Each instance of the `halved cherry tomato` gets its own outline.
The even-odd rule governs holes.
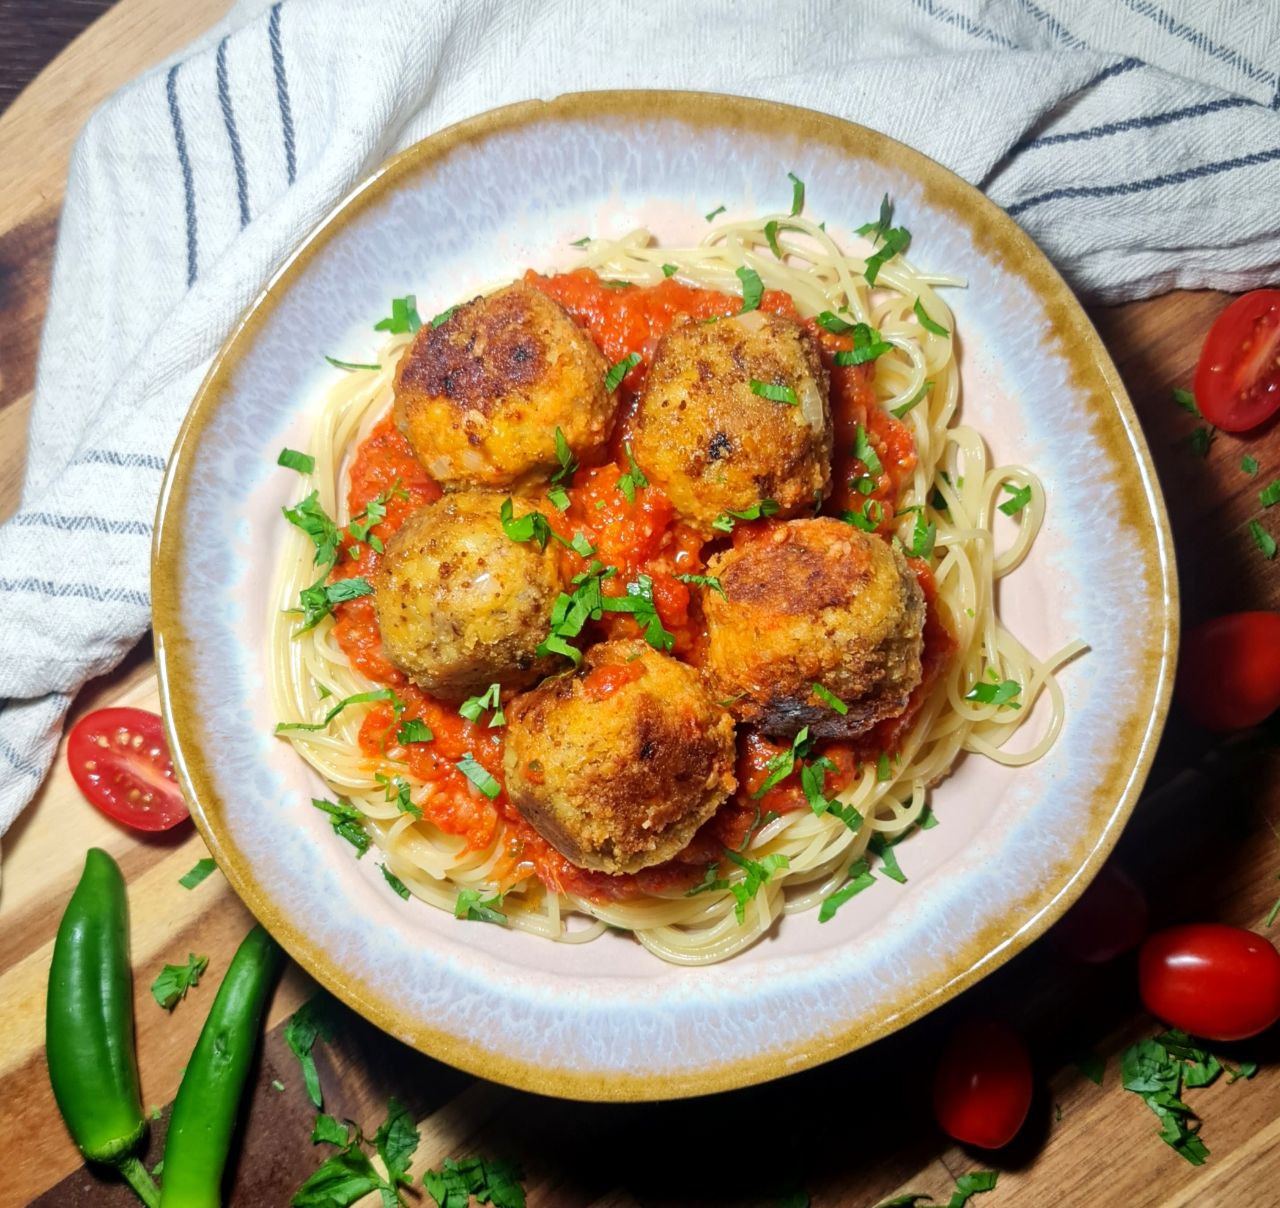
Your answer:
[[[1280,707],[1280,612],[1253,611],[1230,614],[1207,621],[1189,631],[1183,641],[1177,684],[1178,700],[1196,723],[1212,731],[1222,732],[1255,726]]]
[[[1227,432],[1240,432],[1255,427],[1280,409],[1280,290],[1266,289],[1249,292],[1232,302],[1215,321],[1202,348],[1193,385],[1196,402],[1206,420]]]
[[[136,829],[147,831],[166,831],[189,817],[189,811],[174,777],[173,766],[159,715],[134,708],[117,707],[98,710],[83,717],[73,728],[68,739],[67,759],[74,780],[86,799],[105,815]]]
[[[1052,931],[1054,946],[1071,959],[1087,964],[1100,964],[1111,960],[1136,946],[1145,934],[1148,914],[1144,893],[1119,866],[1107,863]]]
[[[1280,955],[1268,940],[1248,930],[1223,924],[1190,924],[1165,929],[1147,938],[1139,954],[1139,988],[1145,1007],[1160,1019],[1191,1034],[1217,1041],[1236,1041],[1259,1034],[1280,1019]]]
[[[1019,1034],[1005,1023],[989,1018],[973,1018],[959,1025],[950,1037],[935,1072],[933,1099],[935,1116],[940,1126],[955,1140],[994,1150],[1010,1143],[1025,1121],[1032,1098],[1032,1069],[1027,1049]]]

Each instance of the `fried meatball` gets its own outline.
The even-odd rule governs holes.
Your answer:
[[[557,467],[555,431],[558,426],[578,459],[589,459],[603,449],[613,429],[617,394],[605,391],[606,362],[592,341],[557,302],[521,281],[460,306],[440,326],[423,325],[398,365],[395,380],[394,420],[428,473],[448,491],[468,487],[521,488],[546,480]]]
[[[850,738],[905,710],[910,692],[921,682],[925,607],[922,589],[901,553],[884,540],[829,517],[793,521],[711,559],[707,573],[718,578],[724,593],[705,592],[704,604],[709,636],[705,669],[717,699],[737,698],[729,706],[737,717],[773,737],[791,738],[806,724],[815,737]],[[843,717],[813,692],[815,682],[841,700],[849,710]]]
[[[734,728],[731,716],[715,704],[694,669],[636,639],[602,643],[589,650],[577,674],[548,680],[508,705],[505,756],[506,787],[510,798],[539,833],[570,861],[584,868],[615,874],[632,872],[676,856],[736,786]]]
[[[535,543],[516,543],[504,533],[500,517],[503,496],[480,491],[448,494],[416,511],[388,541],[385,556],[375,578],[375,604],[386,657],[426,691],[446,699],[461,699],[497,682],[507,687],[527,686],[551,669],[555,656],[537,657],[535,649],[548,633],[550,610],[564,583],[554,548],[540,550]],[[512,504],[517,518],[533,509],[531,505],[517,498]]]
[[[686,321],[672,325],[657,347],[635,419],[634,455],[646,474],[669,495],[680,517],[705,529],[721,513],[745,510],[765,499],[775,500],[783,517],[813,508],[830,490],[832,442],[828,376],[811,333],[793,319],[754,311],[713,323]],[[797,402],[774,401],[751,390],[752,384],[790,388]]]

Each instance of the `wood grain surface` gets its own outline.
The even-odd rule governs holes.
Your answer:
[[[531,1206],[766,1205],[803,1190],[816,1206],[862,1208],[908,1190],[946,1202],[957,1174],[985,1167],[1000,1170],[999,1185],[974,1208],[1098,1205],[1269,1208],[1280,1201],[1280,1036],[1231,1047],[1232,1056],[1264,1063],[1257,1078],[1189,1092],[1211,1154],[1205,1167],[1191,1167],[1158,1139],[1153,1114],[1120,1084],[1117,1055],[1126,1045],[1159,1029],[1138,1003],[1131,957],[1102,968],[1073,967],[1058,955],[1049,936],[949,1007],[874,1047],[810,1072],[749,1090],[670,1104],[601,1106],[556,1101],[478,1081],[409,1050],[341,1009],[333,1040],[316,1046],[326,1109],[373,1132],[392,1093],[411,1106],[423,1127],[413,1171],[472,1154],[512,1157],[523,1166]],[[159,1160],[171,1099],[218,982],[251,919],[218,873],[189,892],[177,880],[206,852],[190,824],[159,838],[127,833],[95,813],[74,789],[61,756],[41,793],[4,839],[0,916],[0,1134],[7,1140],[0,1205],[130,1205],[137,1201],[107,1173],[85,1170],[56,1113],[43,1062],[43,1000],[52,940],[88,845],[102,845],[120,861],[129,883],[139,1054],[145,1103],[162,1109],[151,1135],[148,1162]],[[17,505],[35,357],[69,147],[88,112],[109,91],[184,43],[222,15],[226,0],[123,0],[56,59],[0,120],[0,517]],[[1201,338],[1226,298],[1213,293],[1183,293],[1093,313],[1143,419],[1173,516],[1187,623],[1223,610],[1280,606],[1280,563],[1263,560],[1244,527],[1260,514],[1257,489],[1280,473],[1280,431],[1275,426],[1246,442],[1220,435],[1202,460],[1185,441],[1196,422],[1170,402],[1170,387],[1188,384]],[[1280,886],[1280,753],[1274,732],[1212,745],[1174,713],[1144,800],[1121,843],[1118,859],[1147,887],[1155,922],[1212,918],[1260,929]],[[1028,1127],[1009,1150],[991,1156],[949,1144],[930,1123],[928,1075],[944,1031],[964,1013],[993,1010],[1016,1021],[1029,1036],[1040,1087]],[[283,1205],[324,1156],[308,1142],[314,1114],[281,1027],[313,988],[297,969],[288,970],[275,996],[234,1171],[230,1203],[247,1208]],[[114,675],[85,689],[72,716],[109,703],[157,707],[150,652],[144,645]],[[189,951],[210,956],[207,978],[169,1015],[152,1001],[147,988],[163,963],[184,960]],[[1109,1058],[1102,1087],[1085,1080],[1072,1060],[1090,1049]],[[1246,450],[1262,465],[1257,479],[1239,469]],[[1089,451],[1081,449],[1080,474],[1089,474]],[[1265,521],[1280,536],[1280,515]]]

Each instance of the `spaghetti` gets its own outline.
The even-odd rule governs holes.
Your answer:
[[[393,712],[388,704],[352,703],[320,729],[287,731],[289,740],[341,800],[353,806],[395,880],[432,906],[565,942],[591,941],[608,928],[625,929],[661,959],[691,965],[720,961],[746,948],[785,915],[822,907],[823,921],[869,877],[874,860],[893,874],[892,844],[926,819],[927,792],[968,751],[1013,767],[1034,761],[1050,750],[1063,724],[1063,696],[1054,672],[1084,647],[1078,642],[1039,660],[1002,625],[995,611],[995,583],[1022,563],[1044,518],[1045,492],[1037,477],[1023,465],[991,466],[980,434],[955,422],[961,386],[953,354],[953,317],[938,291],[962,281],[917,270],[900,253],[883,259],[872,287],[867,280],[867,257],[844,251],[822,227],[797,214],[716,224],[697,248],[661,248],[647,231],[586,243],[576,281],[657,290],[666,281],[721,293],[735,307],[748,269],[768,291],[781,291],[804,320],[831,313],[872,327],[889,347],[862,378],[880,409],[901,419],[914,443],[915,465],[877,518],[883,534],[924,557],[932,572],[931,610],[953,647],[920,694],[912,724],[899,727],[893,758],[845,759],[837,800],[863,820],[855,830],[832,811],[816,812],[776,789],[765,795],[791,805],[748,822],[749,795],[740,787],[736,830],[723,826],[699,852],[732,833],[742,846],[700,893],[694,883],[707,860],[618,880],[623,893],[600,874],[579,874],[543,845],[543,862],[519,858],[534,837],[512,808],[476,799],[484,824],[457,826],[437,809],[446,793],[465,811],[471,786],[420,774],[385,743]],[[314,544],[295,527],[286,539],[270,624],[272,690],[277,716],[318,726],[339,700],[376,692],[386,677],[371,677],[354,665],[331,616],[299,634],[296,601],[316,576]],[[306,488],[341,526],[352,521],[344,488],[355,451],[373,435],[395,436],[387,421],[396,364],[413,336],[389,337],[374,368],[354,368],[329,392],[316,418]],[[418,471],[383,500],[388,529],[439,491]],[[1030,743],[1010,744],[1042,695],[1048,699],[1048,722]],[[487,744],[490,766],[500,768],[501,730],[475,729],[467,741]],[[1002,501],[1014,536],[1000,549],[994,530]],[[554,296],[568,277],[529,277]],[[380,717],[382,746],[368,741]],[[436,705],[430,715],[439,723],[450,707]]]

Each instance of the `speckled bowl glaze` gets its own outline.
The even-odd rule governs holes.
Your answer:
[[[1038,937],[1080,893],[1109,851],[1140,790],[1166,713],[1176,645],[1176,579],[1168,525],[1147,449],[1115,369],[1075,299],[1039,251],[1003,212],[941,166],[880,134],[827,116],[759,101],[683,93],[618,91],[506,107],[441,132],[390,160],[324,221],[262,292],[213,365],[178,438],[160,503],[153,571],[157,659],[172,750],[197,823],[227,878],[256,915],[318,981],[392,1035],[484,1077],[549,1094],[591,1099],[652,1100],[738,1087],[811,1066],[882,1037],[963,990]],[[330,377],[322,353],[362,357],[390,297],[414,290],[426,315],[527,267],[563,267],[575,236],[649,226],[665,243],[693,242],[707,231],[702,214],[724,202],[730,215],[789,206],[791,169],[807,182],[809,212],[826,218],[837,237],[875,212],[886,190],[913,234],[913,261],[967,277],[969,289],[950,293],[961,344],[964,420],[984,433],[996,458],[1034,466],[1048,487],[1048,520],[1028,562],[1003,583],[998,604],[1009,625],[1040,655],[1080,635],[1092,651],[1062,672],[1068,717],[1058,745],[1042,762],[1012,771],[971,756],[933,795],[940,824],[903,845],[908,884],[880,883],[821,926],[814,913],[789,917],[763,942],[721,966],[669,967],[620,935],[572,946],[470,923],[388,893],[373,859],[355,861],[308,802],[322,784],[286,744],[273,738],[266,669],[264,597],[297,481],[274,466],[280,446],[307,447],[311,408]]]

